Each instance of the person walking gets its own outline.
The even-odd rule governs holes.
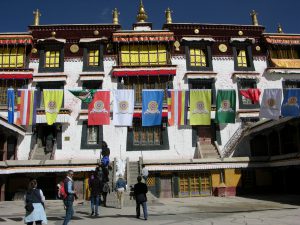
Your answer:
[[[103,206],[106,207],[107,205],[106,204],[107,196],[110,192],[110,188],[108,182],[105,182],[103,186],[102,194],[103,198]]]
[[[99,216],[98,208],[100,204],[100,197],[103,187],[102,182],[100,179],[99,175],[95,174],[97,175],[94,175],[94,179],[92,179],[89,185],[90,185],[89,187],[91,194],[90,198],[91,202],[91,216],[96,215],[94,216]]]
[[[74,172],[71,170],[70,169],[67,173],[67,175],[64,181],[64,189],[65,189],[67,193],[67,197],[63,200],[66,211],[66,215],[63,222],[63,225],[67,225],[71,219],[74,214],[73,204],[75,199],[77,198],[76,193],[74,187],[74,183],[73,178]]]
[[[123,207],[124,199],[124,192],[126,189],[126,181],[124,180],[122,175],[120,174],[118,179],[116,183],[115,189],[117,193],[117,199],[118,201],[117,208],[121,209]]]
[[[146,194],[148,191],[147,185],[144,183],[142,183],[142,178],[143,177],[139,176],[137,178],[138,184],[137,182],[134,186],[134,193],[136,201],[136,218],[140,218],[140,206],[141,204],[143,209],[144,219],[147,220],[148,219],[147,204],[147,198]]]
[[[37,182],[34,178],[34,180],[30,181],[28,187],[28,189],[25,196],[24,195],[26,213],[25,216],[24,221],[27,225],[31,225],[35,222],[36,225],[47,224],[47,220],[46,215],[44,208],[44,206],[45,198],[41,189],[37,189]]]
[[[147,184],[147,179],[149,174],[148,170],[143,163],[142,168],[142,174],[141,175],[144,180],[145,184]]]

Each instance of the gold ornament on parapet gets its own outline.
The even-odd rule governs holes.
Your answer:
[[[256,48],[255,46],[256,51],[260,51],[261,49],[261,47],[257,45]]]
[[[197,27],[194,31],[195,34],[199,34],[199,29]]]
[[[224,53],[227,52],[227,46],[224,44],[220,44],[218,47],[219,51]]]
[[[175,51],[180,51],[180,42],[176,40],[174,43]]]
[[[76,44],[74,44],[70,46],[70,51],[73,53],[77,53],[79,50],[79,46]]]
[[[241,31],[238,31],[238,35],[241,36],[244,34],[243,31],[239,30]]]

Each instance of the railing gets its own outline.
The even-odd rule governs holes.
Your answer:
[[[32,149],[30,151],[28,156],[28,160],[31,160],[34,152],[35,152],[38,147],[38,146],[37,142]]]
[[[200,141],[197,141],[196,149],[197,151],[197,158],[204,158],[202,153],[201,148]]]
[[[238,144],[245,133],[248,129],[250,127],[246,126],[244,127],[242,124],[235,132],[233,135],[229,140],[224,147],[223,152],[221,155],[222,158],[227,157],[231,157],[229,156],[233,153],[234,149]]]
[[[219,156],[221,156],[222,155],[221,150],[216,140],[215,142],[214,140],[213,144],[217,150]]]
[[[57,143],[55,139],[54,138],[53,143],[54,141],[52,151],[50,156],[50,160],[54,160],[55,156],[55,154],[57,147]]]

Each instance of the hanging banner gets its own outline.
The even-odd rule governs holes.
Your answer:
[[[91,103],[89,104],[88,109],[88,125],[109,125],[110,123],[110,91],[106,91],[98,90],[94,95],[94,97]]]
[[[235,123],[235,119],[236,113],[235,115],[236,109],[236,94],[235,90],[218,90],[217,99],[216,110],[216,114],[215,119],[217,123]]]
[[[168,90],[168,123],[170,126],[177,125],[187,125],[187,119],[189,96],[189,91],[185,90]]]
[[[282,116],[287,117],[298,117],[300,114],[299,103],[298,103],[300,99],[300,89],[285,89],[284,94],[284,99],[281,108],[281,112]]]
[[[161,125],[162,119],[162,108],[164,95],[164,91],[155,89],[156,90],[143,90],[142,93],[142,126],[152,126]]]
[[[190,90],[190,125],[210,125],[211,123],[211,89],[207,90],[201,89],[203,90]]]
[[[44,89],[43,92],[44,101],[45,109],[47,124],[50,125],[51,125],[56,122],[57,115],[58,115],[62,105],[64,90],[60,89]]]
[[[259,89],[255,88],[250,88],[246,90],[240,90],[240,93],[246,98],[251,100],[253,104],[259,103],[259,98],[261,93]]]
[[[8,116],[8,123],[13,124],[14,122],[14,104],[15,106],[14,102],[15,98],[14,89],[10,88],[8,89],[7,90],[7,100]]]
[[[282,90],[280,89],[264,89],[264,92],[262,98],[259,116],[261,118],[265,118],[277,120],[279,119],[281,106],[282,96]]]
[[[37,91],[32,89],[33,90],[27,89],[18,89],[17,106],[17,124],[19,125],[23,125],[27,126],[36,124],[36,118],[37,98]]]
[[[114,90],[113,113],[113,122],[115,126],[132,126],[133,115],[134,111],[134,90],[118,89],[120,90]]]
[[[85,103],[89,103],[93,100],[94,94],[95,94],[97,90],[96,89],[92,89],[88,90],[84,89],[85,90],[69,90],[69,92],[70,92],[75,96],[81,100],[83,100],[81,101]]]

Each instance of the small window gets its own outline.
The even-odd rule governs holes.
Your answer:
[[[88,126],[87,121],[83,121],[82,127],[81,138],[81,149],[100,149],[101,147],[101,143],[103,139],[103,127],[101,126]]]
[[[237,44],[234,44],[233,47],[234,58],[235,68],[236,71],[254,71],[253,57],[252,56],[251,45],[250,45],[246,43],[241,43]]]
[[[45,56],[45,65],[44,63],[45,68],[57,68],[61,65],[59,63],[60,61],[60,52],[58,51],[46,51]]]
[[[7,106],[7,89],[11,87],[14,89],[15,93],[15,105],[16,107],[17,99],[17,89],[24,88],[28,87],[27,86],[27,80],[21,80],[23,79],[18,80],[14,79],[10,79],[4,80],[5,79],[0,79],[0,105],[5,106]]]
[[[134,118],[133,122],[133,126],[130,128],[128,128],[127,143],[127,148],[129,151],[134,150],[165,150],[169,149],[168,137],[166,125],[167,125],[167,121],[164,117],[161,126],[143,127],[141,118]]]
[[[0,49],[0,68],[24,68],[25,66],[25,48],[23,47],[9,47],[1,46]]]
[[[187,66],[187,70],[194,71],[205,71],[212,70],[212,62],[211,51],[211,47],[209,44],[203,43],[187,43],[186,48],[186,55],[187,61],[186,59]]]
[[[296,88],[300,88],[300,81],[296,80],[284,80],[283,83],[283,89],[287,89],[287,88],[291,89]]]
[[[291,46],[272,46],[270,50],[270,54],[271,58],[278,59],[300,59],[300,49],[299,47]]]
[[[99,43],[97,44],[88,44],[84,45],[83,62],[83,71],[102,71],[104,70],[103,65],[103,45]]]
[[[40,49],[39,54],[40,52],[39,67],[39,71],[40,73],[45,72],[63,72],[64,70],[64,50],[63,45],[59,44],[56,45],[53,44],[49,45],[44,45],[39,47]]]
[[[257,88],[256,81],[255,79],[239,79],[238,82],[238,88],[239,104],[239,108],[242,109],[251,109],[260,108],[259,103],[253,103],[251,99],[247,98],[244,97],[240,92],[240,90],[256,89]]]

